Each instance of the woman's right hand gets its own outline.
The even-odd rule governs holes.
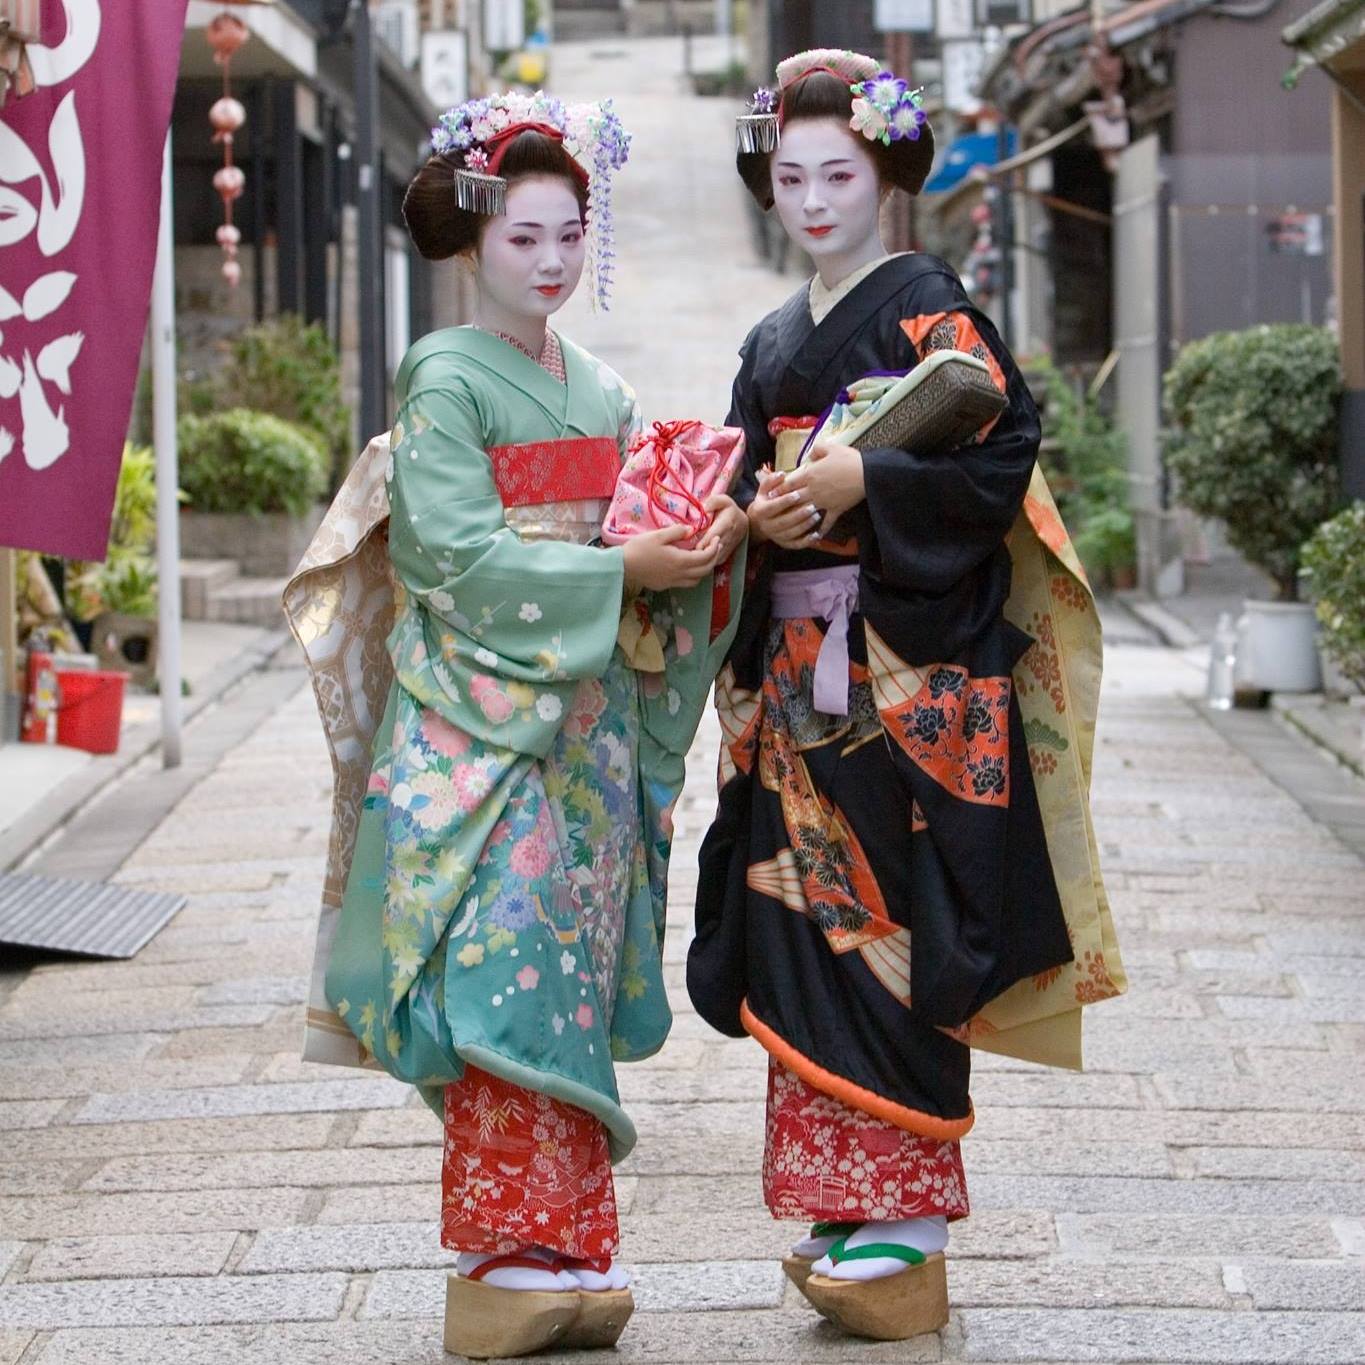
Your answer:
[[[819,540],[822,514],[802,491],[785,489],[785,473],[766,470],[760,472],[758,490],[748,509],[751,536],[756,542],[772,541],[783,548],[791,550],[810,545]]]
[[[692,533],[688,527],[679,524],[631,537],[624,545],[626,590],[628,594],[643,589],[655,591],[695,586],[713,570],[718,560],[720,545],[715,542],[709,550],[685,550],[675,544]]]

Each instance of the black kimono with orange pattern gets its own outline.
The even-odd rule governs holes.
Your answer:
[[[1010,670],[1032,641],[1003,617],[1012,571],[1005,540],[1024,499],[1040,442],[1038,415],[1025,383],[988,319],[972,306],[955,273],[936,257],[891,257],[814,324],[805,287],[755,327],[744,343],[728,423],[745,429],[748,460],[736,499],[752,500],[759,468],[775,459],[770,423],[822,414],[847,384],[872,372],[905,371],[937,348],[967,349],[987,362],[1009,405],[972,443],[931,457],[890,448],[864,451],[866,498],[811,550],[756,547],[738,635],[717,688],[725,737],[719,810],[704,843],[687,986],[698,1012],[724,1034],[751,1033],[782,1065],[844,1102],[927,1137],[957,1138],[972,1125],[969,1048],[952,1033],[986,1003],[1021,979],[1070,960],[1071,953],[1036,796]],[[826,622],[772,618],[771,574],[857,563],[860,603],[849,630],[849,715],[825,716],[811,704],[813,670]],[[876,686],[887,675],[915,679],[912,690]]]

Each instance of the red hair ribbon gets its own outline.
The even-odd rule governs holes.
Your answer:
[[[654,421],[652,431],[641,436],[632,447],[632,454],[648,444],[654,445],[655,459],[648,479],[648,494],[651,505],[668,520],[676,516],[664,500],[664,494],[670,491],[667,485],[670,476],[677,477],[666,456],[680,436],[701,426],[698,420],[676,420],[668,422]],[[706,530],[712,520],[710,514],[688,489],[679,486],[676,491],[686,505],[687,511],[696,516],[686,515],[680,519],[696,533]]]
[[[557,128],[544,122],[524,121],[512,124],[496,133],[485,141],[484,148],[489,157],[488,170],[489,175],[498,175],[501,163],[512,138],[523,132],[532,131],[547,137],[562,145],[564,141],[563,133]],[[589,175],[571,154],[568,158],[573,174],[583,187],[588,188]]]
[[[788,90],[809,76],[818,73],[823,73],[833,75],[842,85],[849,85],[853,84],[849,77],[825,65],[816,65],[802,72],[784,87],[781,93],[783,98]],[[779,130],[783,127],[784,119],[784,98],[779,101],[777,112],[777,119]]]

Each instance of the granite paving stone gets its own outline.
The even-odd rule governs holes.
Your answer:
[[[261,1115],[245,1118],[183,1119],[132,1124],[66,1125],[25,1132],[24,1159],[105,1157],[162,1152],[230,1151],[256,1148],[289,1149],[300,1148],[315,1149],[324,1145],[335,1118],[331,1113],[316,1115]]]
[[[64,1107],[65,1101],[58,1100],[19,1100],[0,1102],[0,1130],[25,1129],[46,1126]]]
[[[960,1308],[1031,1305],[1090,1309],[1159,1305],[1170,1307],[1222,1308],[1232,1306],[1217,1264],[1194,1265],[1156,1260],[1086,1260],[1060,1257],[1048,1260],[1016,1261],[972,1260],[952,1263],[950,1281],[953,1303]]]
[[[1256,1216],[1211,1214],[1179,1222],[1181,1264],[1196,1264],[1200,1258],[1255,1256],[1308,1259],[1337,1255],[1341,1247],[1330,1218],[1293,1216],[1263,1212]],[[1067,1254],[1172,1257],[1174,1221],[1168,1216],[1057,1213],[1055,1220],[1058,1244]],[[1267,1208],[1275,1207],[1268,1199]]]
[[[358,1080],[323,1080],[310,1084],[250,1085],[143,1091],[134,1093],[93,1095],[71,1121],[81,1123],[138,1122],[161,1119],[229,1117],[262,1114],[329,1112],[340,1110],[396,1108],[407,1103],[410,1089],[385,1076]]]
[[[1365,1357],[1365,1316],[1348,1313],[1262,1313],[1173,1310],[982,1309],[964,1310],[961,1316],[965,1337],[964,1360],[1004,1362],[1164,1362],[1168,1365],[1354,1365]]]
[[[84,1182],[83,1188],[90,1191],[135,1190],[177,1190],[297,1186],[384,1185],[439,1179],[440,1154],[426,1149],[389,1149],[377,1151],[345,1150],[279,1152],[247,1151],[224,1154],[162,1155],[155,1158],[121,1157],[108,1162]]]
[[[1365,1313],[1365,1265],[1356,1264],[1265,1261],[1245,1263],[1239,1267],[1243,1283],[1257,1310],[1351,1311]]]
[[[194,1192],[118,1193],[0,1198],[0,1225],[9,1235],[32,1240],[56,1236],[111,1235],[133,1232],[193,1232],[206,1229],[286,1226],[300,1218],[307,1201],[308,1191],[276,1188],[257,1191],[218,1190],[210,1200]]]
[[[34,1340],[35,1333],[0,1326],[0,1365],[17,1365]]]
[[[239,1236],[233,1229],[198,1233],[52,1238],[42,1242],[23,1274],[24,1281],[53,1281],[172,1276],[212,1276],[221,1273]]]
[[[263,1276],[163,1277],[63,1281],[59,1283],[9,1284],[0,1286],[0,1322],[46,1330],[63,1327],[177,1325],[243,1322],[329,1321],[337,1317],[347,1281],[343,1274],[291,1274]]]

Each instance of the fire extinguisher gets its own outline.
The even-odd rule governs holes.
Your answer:
[[[57,735],[57,717],[59,701],[59,686],[57,673],[51,654],[35,651],[29,655],[25,709],[21,737],[25,742],[55,744]]]

